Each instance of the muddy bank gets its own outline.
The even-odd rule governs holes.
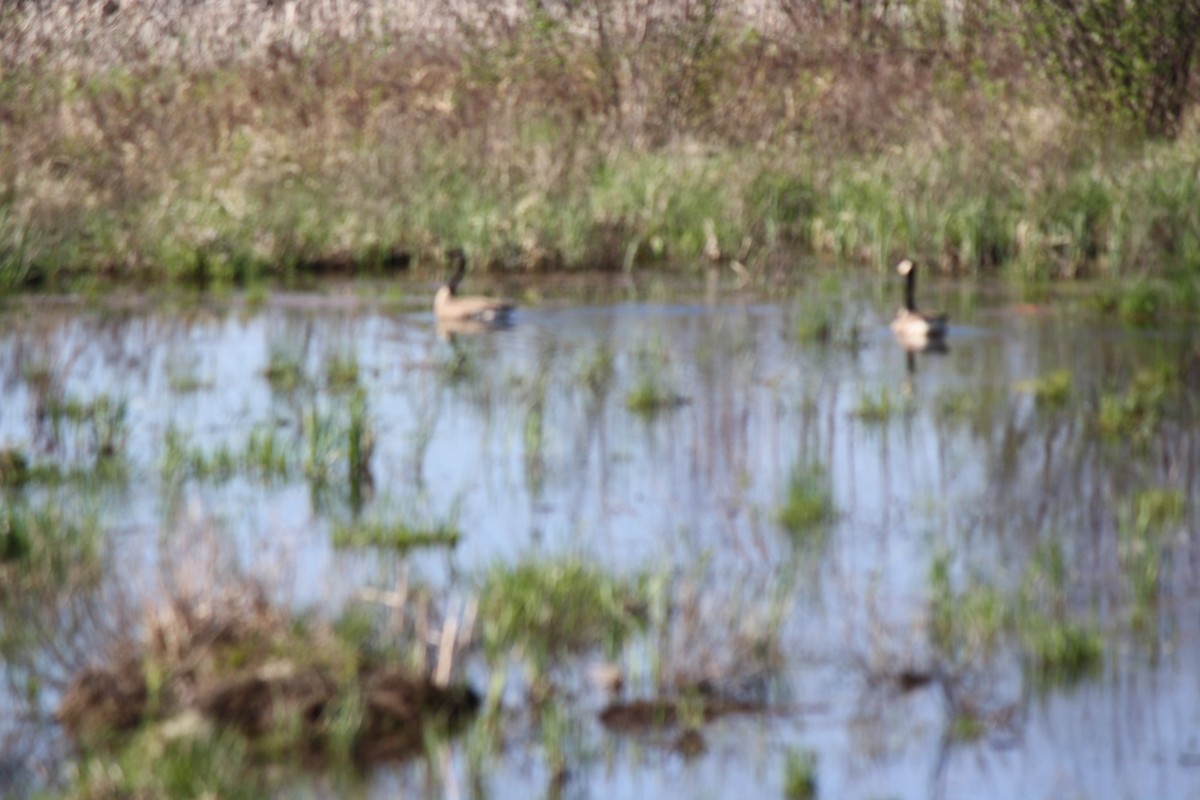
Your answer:
[[[84,746],[111,739],[112,735],[158,724],[164,736],[178,735],[179,730],[233,729],[246,737],[253,748],[268,742],[277,749],[283,735],[289,748],[318,761],[349,745],[347,754],[359,762],[408,756],[420,750],[427,724],[455,727],[470,718],[481,702],[477,693],[467,685],[440,685],[431,677],[338,637],[334,630],[285,617],[260,598],[225,596],[211,607],[178,598],[152,618],[145,644],[117,646],[109,658],[80,670],[72,680],[57,710],[56,719]],[[350,731],[344,729],[348,718],[355,721]]]

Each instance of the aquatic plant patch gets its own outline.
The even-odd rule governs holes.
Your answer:
[[[567,558],[491,568],[484,576],[480,594],[479,614],[484,645],[490,654],[497,655],[510,648],[523,648],[537,662],[547,664],[566,655],[594,648],[612,653],[618,651],[628,637],[645,626],[646,600],[643,587],[637,579],[621,579],[581,560]]]

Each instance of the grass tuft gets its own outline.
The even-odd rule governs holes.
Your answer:
[[[582,360],[578,368],[578,378],[594,396],[602,396],[610,386],[615,373],[615,357],[611,347],[606,344],[600,344]]]
[[[244,445],[239,450],[223,444],[207,451],[191,444],[186,436],[176,428],[171,427],[166,431],[160,465],[161,474],[170,482],[189,478],[202,481],[226,481],[238,474],[245,474],[263,481],[274,481],[286,479],[295,472],[295,465],[291,454],[274,427],[256,425],[248,434]]]
[[[994,586],[975,582],[959,592],[951,588],[949,562],[945,555],[934,560],[931,570],[930,629],[931,641],[956,669],[980,664],[1009,643],[1020,648],[1027,675],[1038,688],[1045,689],[1074,684],[1098,674],[1103,663],[1104,638],[1095,623],[1074,619],[1068,614],[1067,573],[1065,557],[1055,544],[1041,547],[1026,569],[1019,592],[1014,596],[1003,593]]]
[[[818,795],[817,768],[817,754],[810,750],[792,750],[787,753],[784,768],[784,784],[783,793],[785,800],[812,800]]]
[[[1128,582],[1131,599],[1130,618],[1134,629],[1143,632],[1152,631],[1156,625],[1162,575],[1168,542],[1167,535],[1184,520],[1186,499],[1180,490],[1150,489],[1136,494],[1117,509],[1119,541],[1118,551],[1124,576]]]
[[[1066,369],[1059,369],[1038,378],[1019,382],[1016,386],[1018,391],[1033,395],[1036,404],[1040,407],[1051,409],[1057,409],[1065,407],[1071,398],[1072,388],[1072,377],[1070,371]]]
[[[298,355],[289,352],[284,348],[272,347],[269,353],[267,366],[264,368],[263,375],[274,390],[284,393],[292,393],[307,383],[303,363]]]
[[[1169,365],[1140,368],[1124,392],[1107,391],[1100,398],[1096,416],[1096,426],[1104,437],[1125,439],[1145,443],[1158,429],[1171,402],[1177,398],[1180,385],[1178,373]]]
[[[339,392],[346,392],[356,390],[359,385],[360,368],[357,359],[351,354],[331,353],[326,359],[324,367],[325,371],[326,386],[332,391]]]
[[[610,575],[595,565],[571,558],[493,567],[484,575],[479,608],[485,646],[493,658],[511,648],[521,648],[538,664],[547,665],[556,658],[596,648],[615,654],[631,634],[644,627],[647,598],[639,580],[623,580]]]
[[[444,523],[430,527],[414,526],[404,522],[389,524],[360,522],[350,525],[338,525],[332,531],[332,542],[335,548],[359,548],[372,547],[389,549],[402,552],[417,548],[434,546],[454,548],[461,539],[461,530],[452,523]]]
[[[66,504],[55,501],[39,506],[8,502],[0,509],[0,597],[14,596],[31,590],[49,588],[72,588],[100,577],[103,533],[99,521],[92,515],[71,513]]]
[[[852,413],[856,418],[868,423],[885,424],[894,416],[898,414],[908,415],[913,411],[911,400],[906,397],[898,397],[896,393],[886,387],[881,387],[875,395],[865,390],[860,392],[858,403]]]
[[[837,516],[829,477],[826,471],[818,464],[799,465],[793,469],[788,482],[786,498],[783,505],[777,510],[776,520],[796,542],[806,538],[832,521]]]
[[[1104,638],[1094,626],[1075,622],[1050,620],[1045,617],[1035,617],[1024,625],[1022,632],[1022,641],[1029,666],[1039,686],[1048,687],[1074,684],[1098,674],[1103,664]]]
[[[626,408],[644,419],[650,419],[661,413],[675,409],[687,404],[687,398],[676,393],[659,378],[649,373],[643,373],[626,397]]]

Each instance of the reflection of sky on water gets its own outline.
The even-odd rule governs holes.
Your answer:
[[[948,551],[960,577],[973,571],[1012,587],[1040,542],[1059,541],[1077,573],[1081,614],[1098,607],[1108,630],[1118,629],[1104,583],[1117,577],[1115,504],[1138,489],[1168,485],[1195,496],[1198,463],[1195,429],[1174,425],[1144,453],[1097,438],[1078,406],[1094,407],[1100,390],[1122,384],[1140,363],[1185,361],[1192,345],[1184,331],[1141,334],[1098,326],[1092,318],[1055,315],[1024,317],[978,306],[958,292],[949,353],[905,356],[885,331],[893,301],[850,296],[842,303],[864,326],[861,348],[798,343],[794,333],[798,308],[788,303],[726,306],[633,304],[522,310],[512,330],[442,342],[428,314],[390,314],[370,305],[277,301],[257,313],[67,311],[48,306],[9,311],[0,335],[0,443],[68,455],[78,443],[60,442],[57,452],[34,426],[29,368],[48,364],[68,396],[88,399],[105,392],[128,401],[130,482],[102,504],[124,563],[152,564],[159,540],[207,529],[235,538],[244,561],[276,573],[288,596],[301,605],[326,603],[388,573],[371,554],[333,552],[330,525],[353,516],[341,486],[317,498],[301,476],[274,485],[245,477],[164,491],[158,460],[166,432],[173,426],[200,448],[241,447],[253,425],[269,426],[303,454],[302,419],[313,406],[332,417],[344,412],[348,397],[323,388],[325,362],[334,354],[355,356],[375,433],[374,493],[361,512],[366,519],[419,514],[435,520],[456,514],[465,537],[455,552],[422,551],[405,559],[416,575],[437,585],[461,581],[495,561],[569,550],[619,569],[702,570],[716,598],[778,584],[783,568],[800,572],[784,644],[794,663],[789,701],[798,713],[724,720],[707,730],[709,754],[694,761],[584,726],[610,757],[588,762],[576,779],[594,796],[780,796],[786,748],[800,745],[818,750],[821,796],[1200,797],[1200,712],[1195,624],[1197,563],[1195,547],[1181,547],[1170,567],[1165,627],[1177,626],[1159,664],[1152,667],[1145,648],[1120,640],[1102,679],[1022,703],[1020,681],[1002,680],[995,691],[1019,707],[1020,718],[1005,735],[946,745],[946,709],[936,689],[873,701],[855,664],[869,657],[919,658],[930,560]],[[809,554],[796,561],[773,520],[793,464],[819,462],[830,474],[839,518]],[[1040,410],[1016,385],[1062,367],[1073,372],[1073,411]],[[497,760],[491,770],[498,795],[530,794],[547,785],[531,744],[527,759]],[[683,406],[645,420],[626,408],[627,392],[647,373],[688,400]],[[313,385],[290,393],[273,390],[262,374],[273,354],[299,360]],[[612,384],[594,392],[580,376],[602,347],[614,355]],[[863,400],[885,398],[902,407],[882,424],[855,415]],[[378,794],[414,779],[405,770],[381,775]],[[936,410],[948,395],[969,409],[946,415]],[[467,374],[448,378],[456,358]],[[200,388],[177,390],[184,377]]]

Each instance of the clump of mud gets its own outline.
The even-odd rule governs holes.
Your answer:
[[[616,699],[608,703],[599,714],[600,722],[611,732],[621,734],[636,734],[673,731],[672,749],[688,759],[704,754],[708,746],[699,727],[727,714],[763,713],[767,708],[764,700],[727,696],[707,683],[695,686],[681,687],[680,692],[653,698],[624,700]]]
[[[436,723],[453,727],[469,719],[481,700],[469,686],[439,686],[429,675],[421,674],[340,640],[330,627],[286,617],[268,603],[262,593],[240,587],[206,599],[175,597],[166,607],[147,615],[145,642],[114,647],[108,659],[80,670],[70,683],[57,710],[57,719],[77,740],[85,742],[149,724],[197,717],[205,723],[239,730],[254,744],[285,730],[305,753],[319,759],[336,744],[330,739],[335,717],[349,711],[358,724],[350,744],[353,757],[366,761],[410,755],[421,747],[426,724]]]
[[[599,716],[601,723],[614,732],[631,733],[649,729],[682,725],[686,726],[701,722],[706,723],[730,714],[760,713],[768,709],[764,701],[722,696],[703,687],[677,695],[646,699],[613,700],[603,708]]]

